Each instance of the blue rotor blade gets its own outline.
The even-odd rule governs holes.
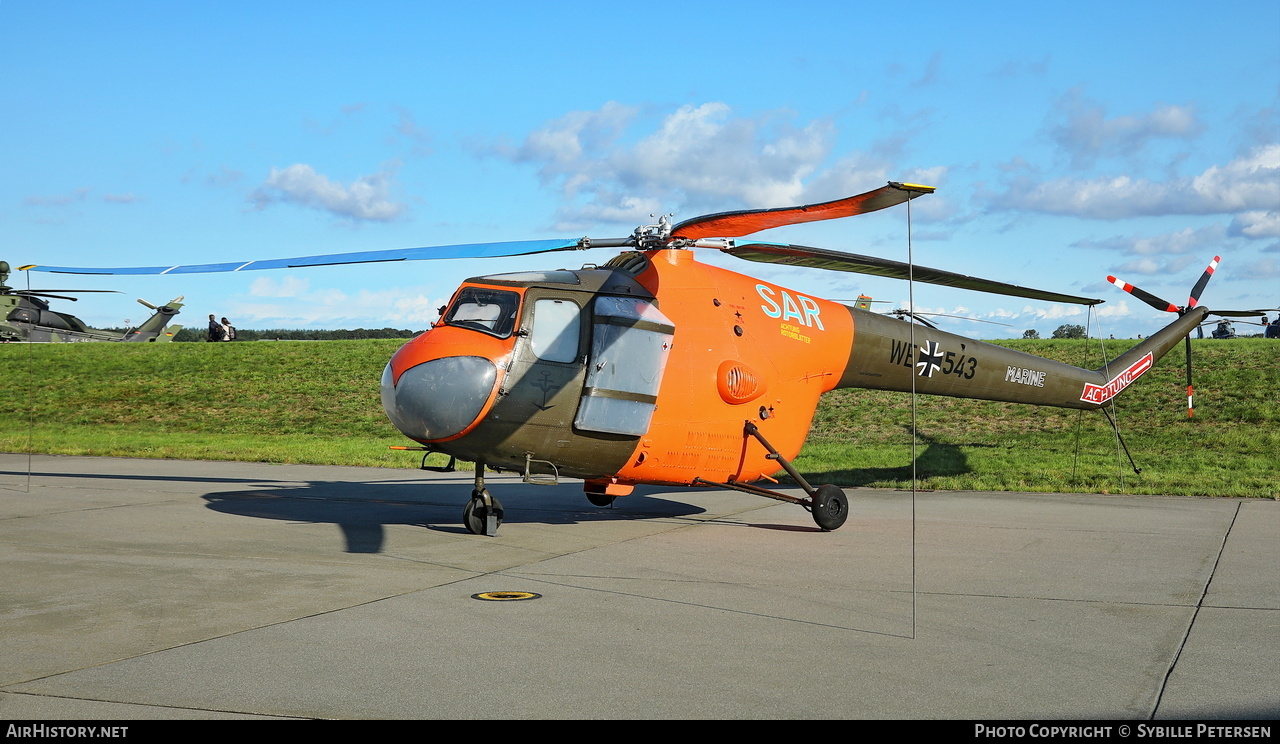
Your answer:
[[[549,239],[542,240],[465,244],[330,254],[281,259],[189,265],[99,268],[34,265],[20,267],[27,270],[54,273],[108,275],[147,275],[226,272],[366,263],[442,259],[507,257],[580,248],[578,239]]]

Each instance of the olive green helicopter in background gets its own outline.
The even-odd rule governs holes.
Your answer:
[[[30,289],[15,289],[6,284],[11,270],[8,262],[0,261],[0,343],[13,341],[42,343],[55,342],[170,342],[182,325],[169,325],[169,321],[179,313],[183,300],[181,296],[162,306],[157,306],[139,298],[139,303],[155,311],[149,319],[137,327],[121,332],[92,329],[74,315],[50,310],[47,298],[78,301],[65,293],[110,292],[114,290]]]

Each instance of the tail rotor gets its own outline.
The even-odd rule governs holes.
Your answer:
[[[1196,283],[1189,296],[1187,306],[1180,307],[1112,276],[1107,277],[1108,281],[1158,310],[1182,315],[1199,306],[1199,299],[1221,260],[1220,256],[1215,256]],[[1187,401],[1189,418],[1194,417],[1194,389],[1192,380],[1191,337],[1189,333],[1185,339],[1186,351]],[[1207,311],[1207,314],[1222,317],[1248,317],[1263,316],[1271,310],[1221,310]]]
[[[1215,256],[1192,289],[1186,306],[1180,307],[1113,276],[1108,275],[1107,280],[1157,310],[1174,313],[1181,315],[1198,306],[1200,297],[1221,260],[1219,256]],[[1192,371],[1191,337],[1189,333],[1185,340],[1187,406],[1188,418],[1194,417],[1194,391]],[[1240,311],[1222,311],[1227,313]]]

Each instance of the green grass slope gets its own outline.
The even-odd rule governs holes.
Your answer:
[[[1194,341],[1197,416],[1186,419],[1183,348],[1179,347],[1120,397],[1115,408],[1122,438],[1142,471],[1135,475],[1102,414],[919,395],[914,404],[918,438],[911,446],[912,399],[906,394],[858,390],[835,391],[824,398],[797,466],[812,482],[909,489],[913,470],[922,489],[1112,492],[1280,498],[1280,342],[1256,339]],[[417,455],[389,450],[388,445],[409,444],[385,419],[378,398],[378,381],[385,364],[402,340],[372,340],[211,344],[0,345],[0,450],[9,452],[417,467]],[[1078,340],[1006,341],[1013,348],[1089,368],[1101,366],[1101,342]],[[1134,342],[1108,341],[1107,354],[1112,359]]]

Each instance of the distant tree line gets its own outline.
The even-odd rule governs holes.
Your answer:
[[[1058,339],[1064,338],[1075,339],[1086,338],[1086,330],[1084,326],[1073,324],[1065,324],[1058,327],[1053,333],[1051,338]],[[1022,338],[1027,339],[1040,339],[1041,337],[1036,329],[1029,329],[1024,332]],[[1263,334],[1246,334],[1237,333],[1237,337],[1242,338],[1246,338],[1263,337]]]
[[[341,340],[391,338],[411,338],[421,332],[405,329],[384,328],[380,329],[351,329],[329,330],[297,329],[277,329],[257,330],[236,328],[236,341],[281,340]],[[183,328],[173,337],[176,342],[198,342],[207,340],[208,334],[206,329]]]

